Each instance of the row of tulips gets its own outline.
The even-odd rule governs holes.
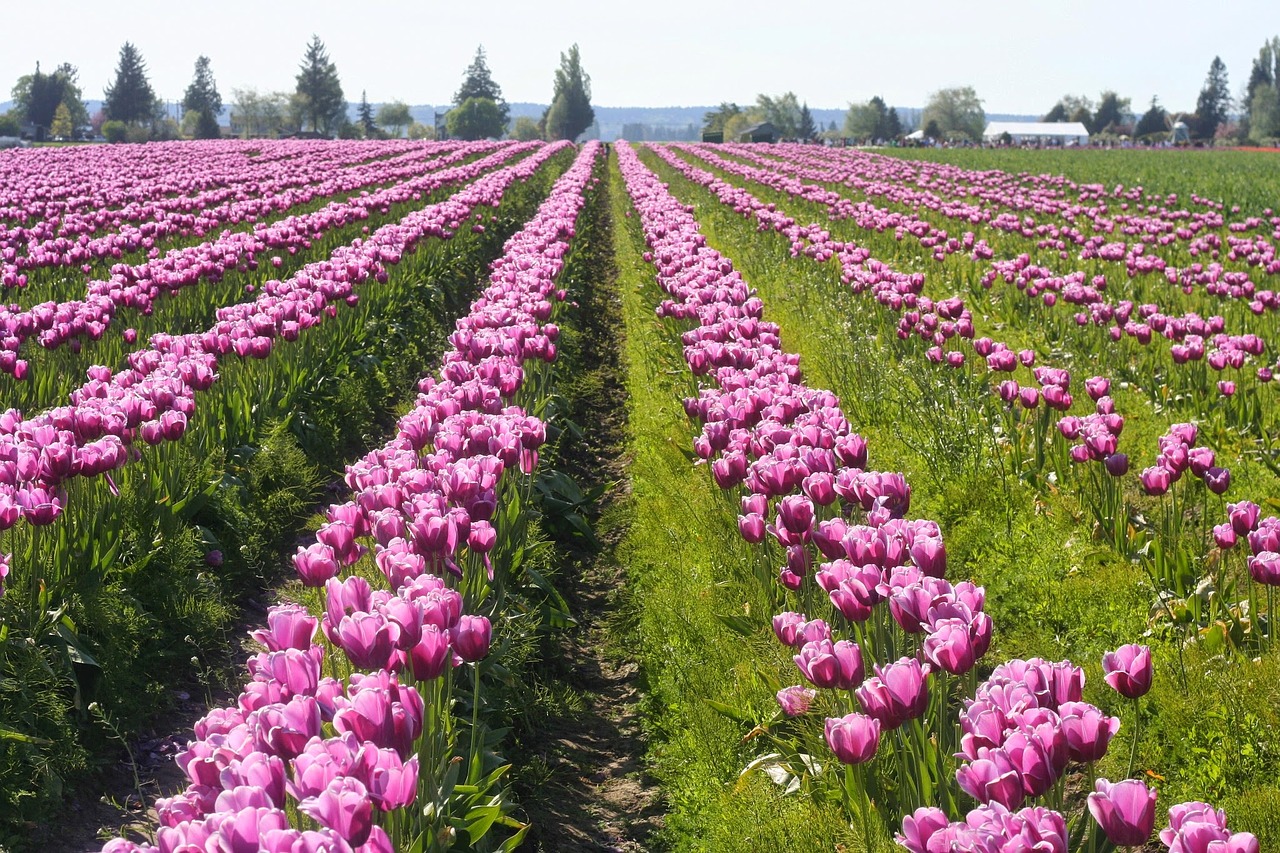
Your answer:
[[[124,308],[149,316],[160,297],[174,295],[203,281],[218,282],[231,271],[255,269],[272,252],[295,255],[326,235],[344,229],[394,205],[417,200],[444,186],[468,182],[512,157],[531,150],[528,145],[503,147],[486,157],[455,166],[460,161],[493,149],[492,143],[464,146],[428,164],[425,170],[421,162],[388,166],[389,161],[379,161],[378,178],[367,176],[372,184],[391,183],[386,187],[327,204],[319,210],[252,225],[248,230],[225,230],[217,238],[157,255],[137,265],[114,264],[108,278],[87,282],[84,299],[45,302],[26,309],[0,309],[0,370],[21,381],[28,377],[28,361],[21,357],[24,344],[31,339],[47,350],[70,343],[75,348],[84,340],[98,340],[106,333],[117,313]],[[269,263],[279,268],[281,261],[278,253]],[[233,224],[250,223],[251,219],[239,219]]]
[[[484,754],[480,665],[490,652],[493,610],[504,571],[490,556],[517,547],[520,528],[507,513],[512,495],[524,489],[508,471],[530,474],[545,436],[544,423],[514,402],[541,394],[536,364],[554,360],[556,284],[601,149],[598,143],[587,144],[535,215],[494,264],[488,288],[459,323],[438,379],[423,379],[417,402],[389,443],[348,468],[352,500],[331,506],[314,545],[299,549],[294,561],[304,585],[324,587],[325,607],[319,618],[295,605],[276,606],[254,638],[267,649],[249,659],[250,680],[235,706],[214,710],[196,725],[195,738],[177,760],[192,783],[184,793],[159,803],[158,850],[444,850],[463,832],[474,849],[495,822],[516,828],[496,783],[506,768],[491,768]],[[466,750],[458,751],[462,722],[454,718],[456,671],[471,668],[472,716]],[[119,838],[104,851],[153,849]],[[523,829],[503,842],[502,850],[518,845]],[[320,626],[329,646],[313,642]]]
[[[1070,838],[1063,817],[1048,807],[1063,802],[1068,761],[1088,762],[1103,754],[1119,723],[1083,701],[1083,672],[1067,662],[1015,661],[1003,665],[960,716],[961,729],[981,719],[958,740],[952,720],[961,690],[990,641],[992,622],[982,611],[983,590],[942,580],[947,558],[940,530],[932,521],[907,521],[911,491],[901,474],[866,470],[867,444],[850,429],[833,394],[803,385],[796,358],[779,350],[777,327],[761,320],[762,305],[726,258],[707,246],[694,219],[626,145],[618,145],[620,164],[666,299],[658,315],[699,324],[682,336],[690,369],[715,383],[684,403],[687,412],[704,424],[694,450],[707,461],[717,485],[732,492],[745,485],[738,526],[746,540],[767,545],[765,558],[784,560],[778,577],[786,599],[805,609],[780,613],[773,622],[778,639],[795,650],[795,663],[810,685],[787,688],[777,696],[784,715],[802,717],[817,707],[827,712],[824,740],[845,769],[835,784],[872,839],[871,821],[904,822],[899,842],[914,851],[1013,849],[1061,850],[1097,835],[1082,819]],[[1131,788],[1153,795],[1137,780],[1112,786],[1101,779],[1090,808],[1110,844],[1129,844],[1147,817],[1129,809]],[[962,813],[962,790],[981,803],[963,823],[948,823]],[[1178,816],[1197,805],[1174,807],[1171,843],[1182,844]],[[983,714],[975,704],[990,694],[1010,699]],[[1126,648],[1109,669],[1126,669],[1137,655]],[[1013,812],[1027,798],[1039,798],[1042,804]],[[1249,838],[1239,836],[1233,849],[1249,850]],[[873,660],[875,675],[867,678],[864,659]],[[808,617],[817,612],[831,613],[830,619]],[[954,775],[952,753],[962,760]],[[1008,790],[1008,803],[993,795]]]
[[[421,209],[337,251],[326,260],[309,265],[286,281],[268,281],[251,301],[219,309],[216,323],[203,333],[153,336],[147,347],[130,354],[126,369],[115,371],[101,365],[89,368],[89,381],[71,394],[71,403],[28,418],[10,409],[0,425],[0,528],[8,529],[23,518],[36,525],[50,524],[62,511],[61,489],[69,478],[107,476],[127,461],[128,447],[138,439],[150,445],[180,439],[195,408],[195,393],[208,390],[217,377],[218,362],[228,356],[263,359],[282,342],[289,343],[336,314],[338,303],[357,304],[355,285],[371,280],[386,281],[385,265],[397,263],[421,241],[433,237],[445,238],[467,221],[476,207],[496,205],[509,184],[528,177],[561,148],[545,145],[514,165],[484,174],[504,157],[501,152],[461,168],[473,182],[445,201]]]
[[[38,270],[77,268],[141,251],[147,252],[174,238],[208,233],[229,225],[261,219],[320,198],[407,177],[426,159],[456,147],[440,143],[419,143],[406,151],[404,143],[361,143],[327,146],[305,141],[290,140],[264,143],[199,143],[189,152],[176,152],[174,143],[149,146],[142,157],[132,150],[127,157],[101,147],[23,151],[8,155],[0,170],[9,205],[0,216],[0,281],[6,288],[37,283],[29,277]],[[387,170],[394,161],[400,174]]]
[[[971,314],[958,297],[936,301],[902,286],[883,286],[884,282],[908,280],[904,274],[883,275],[888,268],[860,255],[854,245],[834,240],[814,225],[803,229],[774,204],[769,204],[660,148],[658,156],[689,179],[710,189],[727,205],[784,234],[792,244],[792,255],[809,257],[821,262],[834,256],[843,263],[842,279],[860,284],[849,263],[861,263],[877,275],[871,291],[880,303],[899,313],[898,338],[918,335],[931,345],[924,357],[959,368],[966,360],[963,351],[941,347],[954,339],[968,339],[987,372],[998,376],[1025,367],[1041,388],[1006,379],[992,387],[1004,402],[1002,422],[996,422],[1011,447],[1015,471],[1038,475],[1049,465],[1059,479],[1068,473],[1062,453],[1054,449],[1054,426],[1068,442],[1081,441],[1070,448],[1069,459],[1073,464],[1093,460],[1104,463],[1105,475],[1090,470],[1090,480],[1081,484],[1082,493],[1110,543],[1124,556],[1135,550],[1154,577],[1161,607],[1177,623],[1190,618],[1195,626],[1207,625],[1217,639],[1241,643],[1256,627],[1256,600],[1251,593],[1248,602],[1235,603],[1229,578],[1222,575],[1208,603],[1188,595],[1199,583],[1197,572],[1209,544],[1203,530],[1189,546],[1181,541],[1182,522],[1179,507],[1162,504],[1159,524],[1150,529],[1151,544],[1136,549],[1127,534],[1132,508],[1120,498],[1118,479],[1130,471],[1128,455],[1119,452],[1118,441],[1124,422],[1107,393],[1111,381],[1095,375],[1085,383],[1098,411],[1082,418],[1066,413],[1055,424],[1050,411],[1068,412],[1073,405],[1070,371],[1038,366],[1035,350],[1013,351],[1008,345],[985,337],[975,338]],[[1203,339],[1188,330],[1213,334],[1208,361],[1217,370],[1261,354],[1265,344],[1255,335],[1228,336],[1222,333],[1222,318],[1163,321],[1153,305],[1143,305],[1141,315],[1154,318],[1162,333],[1174,340],[1187,338],[1204,358]],[[1222,494],[1230,487],[1230,470],[1211,463],[1196,475],[1203,486],[1196,498]],[[1173,480],[1161,454],[1156,465],[1143,471],[1140,481],[1145,494],[1162,495]],[[1123,302],[1116,323],[1127,323],[1134,304]],[[1230,631],[1213,627],[1220,616],[1229,616]],[[698,154],[718,164],[729,162],[698,149]],[[1259,368],[1259,380],[1270,380],[1269,368]],[[1176,361],[1180,344],[1171,347]],[[821,191],[810,184],[805,191]],[[1037,417],[1032,411],[1044,403]],[[1179,603],[1173,607],[1166,593]]]

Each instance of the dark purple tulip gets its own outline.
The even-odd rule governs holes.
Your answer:
[[[1113,477],[1120,477],[1126,475],[1129,469],[1129,460],[1126,454],[1120,453],[1114,453],[1104,459],[1104,465],[1109,475]]]
[[[1204,475],[1204,481],[1208,490],[1217,495],[1222,495],[1229,489],[1231,477],[1229,469],[1215,466],[1209,469]]]
[[[1227,505],[1228,516],[1232,527],[1237,535],[1244,536],[1250,533],[1257,525],[1260,514],[1260,508],[1257,504],[1247,501],[1243,501]]]

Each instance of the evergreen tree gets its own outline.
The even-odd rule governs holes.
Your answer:
[[[1142,137],[1166,132],[1167,116],[1165,111],[1159,104],[1157,98],[1153,96],[1150,107],[1139,120],[1135,128],[1135,136]]]
[[[105,89],[104,108],[107,119],[131,123],[152,122],[156,117],[159,103],[147,78],[145,64],[139,52],[131,43],[127,42],[121,48],[114,82]]]
[[[1041,121],[1048,123],[1066,122],[1068,117],[1066,106],[1059,100],[1050,111],[1042,117]]]
[[[1121,98],[1113,91],[1105,91],[1101,94],[1099,103],[1093,118],[1093,124],[1089,126],[1090,133],[1098,133],[1105,132],[1110,128],[1124,124],[1129,120],[1130,100],[1126,98]]]
[[[89,115],[77,83],[78,69],[69,63],[60,64],[52,74],[43,74],[38,62],[34,73],[20,77],[12,89],[15,115],[30,123],[47,129],[51,128],[58,106],[66,105],[73,129],[89,124]]]
[[[323,43],[316,34],[308,45],[297,78],[296,94],[303,126],[309,124],[312,130],[330,137],[340,129],[346,116],[346,103],[335,65],[328,56]]]
[[[800,116],[800,120],[797,129],[797,138],[807,141],[815,138],[817,134],[817,130],[811,113],[806,102],[802,106]]]
[[[723,132],[728,121],[742,113],[741,109],[736,103],[728,102],[722,102],[718,108],[704,114],[704,121],[703,128],[704,132]]]
[[[897,108],[891,107],[888,112],[886,120],[886,132],[885,139],[897,139],[901,136],[903,131],[901,121],[896,109]]]
[[[364,132],[365,138],[376,138],[378,131],[377,125],[375,121],[373,109],[367,100],[366,91],[362,89],[362,95],[360,104],[357,113],[358,121]]]
[[[471,140],[487,138],[500,138],[505,135],[509,119],[509,107],[502,95],[500,87],[493,80],[487,64],[483,46],[478,46],[473,62],[464,72],[464,81],[454,96],[455,109],[446,116],[446,122],[450,135],[456,138]]]
[[[218,138],[220,134],[217,118],[222,108],[222,100],[213,77],[209,58],[202,55],[196,60],[193,80],[184,93],[183,103],[184,111],[195,111],[199,117],[194,131],[196,138],[205,139]]]
[[[1226,121],[1231,102],[1225,64],[1216,55],[1211,64],[1204,87],[1198,96],[1195,123],[1198,138],[1212,139],[1218,127]]]
[[[184,111],[208,112],[216,117],[221,112],[223,104],[221,96],[216,87],[216,83],[213,77],[209,58],[202,55],[196,60],[193,80],[184,93],[183,103]]]
[[[581,67],[578,44],[574,44],[567,53],[561,53],[561,63],[556,72],[552,104],[544,116],[546,135],[549,140],[565,139],[573,140],[591,127],[595,117],[591,103],[590,77]]]

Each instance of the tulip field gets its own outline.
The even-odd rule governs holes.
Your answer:
[[[88,846],[106,851],[646,849],[1247,853],[1280,847],[1280,659],[1273,616],[1280,576],[1280,412],[1274,402],[1280,322],[1280,175],[1265,153],[1054,154],[1053,170],[1019,154],[930,152],[917,158],[819,146],[280,140],[19,150],[0,161],[0,543],[0,845],[41,850],[68,843],[40,828],[104,783],[108,764],[131,767],[138,800]],[[583,657],[638,666],[644,768],[630,782],[651,789],[661,818],[641,831],[638,798],[600,819],[620,746],[599,743],[583,768],[548,762],[573,719],[598,712],[564,683],[565,661]],[[152,732],[169,732],[180,783],[143,793],[134,751]],[[583,561],[617,569],[609,597],[583,595]],[[576,835],[541,816],[568,790],[583,823]],[[204,689],[198,713],[178,724],[173,696]]]

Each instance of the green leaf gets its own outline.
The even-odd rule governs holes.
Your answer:
[[[736,709],[729,705],[719,701],[711,699],[703,699],[704,703],[715,711],[728,718],[745,725],[754,726],[756,721],[745,712]]]
[[[757,633],[760,626],[745,616],[740,614],[716,614],[716,618],[723,624],[734,632],[747,637],[753,636]]]

